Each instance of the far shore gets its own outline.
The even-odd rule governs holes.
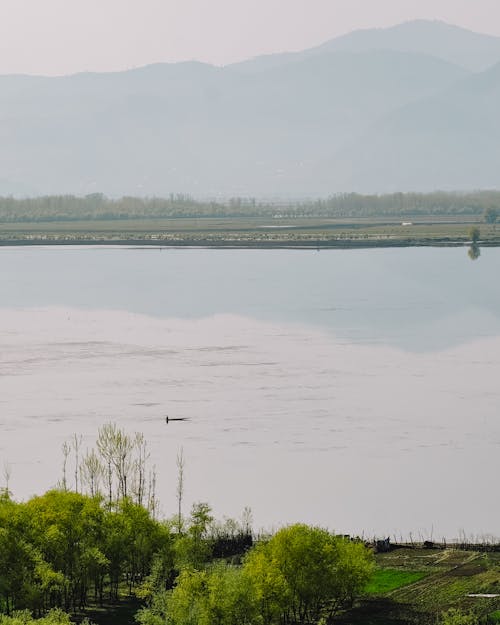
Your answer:
[[[27,238],[25,239],[0,239],[0,247],[104,247],[128,247],[148,249],[184,249],[188,248],[199,249],[258,249],[267,250],[271,249],[308,250],[354,249],[397,248],[422,247],[448,247],[453,248],[470,246],[471,242],[458,239],[371,239],[307,240],[271,240],[267,241],[259,240],[192,240],[188,239],[180,240],[117,239],[45,239]],[[500,247],[500,239],[479,241],[477,245],[481,248],[486,247]]]
[[[296,218],[282,217],[278,220],[272,216],[220,217],[145,218],[141,219],[96,219],[40,221],[0,221],[0,246],[122,246],[152,248],[276,249],[362,249],[416,247],[455,247],[470,246],[472,237],[480,247],[500,246],[500,228],[494,223],[481,222],[477,215],[426,215],[412,217],[410,221],[402,221],[399,217],[337,218],[310,216]]]

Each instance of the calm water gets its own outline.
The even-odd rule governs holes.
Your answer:
[[[47,489],[60,478],[61,443],[74,432],[83,433],[86,445],[92,445],[98,426],[109,420],[147,435],[159,474],[159,493],[165,515],[175,510],[175,455],[182,445],[186,458],[186,507],[198,500],[209,500],[217,515],[237,516],[246,504],[252,507],[258,527],[303,520],[345,531],[456,536],[461,529],[474,534],[499,534],[500,501],[496,495],[500,462],[500,328],[499,249],[484,249],[480,259],[471,263],[465,249],[415,249],[323,251],[164,250],[18,247],[0,249],[0,461],[12,464],[11,488],[19,498]],[[190,422],[165,425],[164,415],[190,417]]]

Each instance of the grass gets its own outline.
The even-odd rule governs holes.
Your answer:
[[[435,625],[437,616],[451,608],[456,608],[466,613],[472,611],[490,625],[500,622],[500,598],[474,598],[467,596],[472,593],[500,593],[500,553],[483,553],[453,549],[404,548],[376,555],[377,568],[362,597],[338,619],[338,625],[407,625],[411,623],[422,625]]]
[[[0,243],[18,244],[38,242],[46,243],[142,243],[158,245],[231,245],[256,247],[277,245],[296,246],[341,246],[433,245],[464,244],[468,242],[471,223],[479,225],[481,233],[481,241],[496,245],[500,244],[500,228],[478,223],[477,217],[464,215],[446,219],[440,216],[413,219],[412,226],[405,226],[397,219],[366,218],[356,219],[338,219],[310,217],[274,219],[268,216],[258,217],[122,219],[107,220],[0,223]]]
[[[122,597],[118,603],[105,602],[103,606],[91,605],[83,612],[72,614],[72,621],[78,624],[85,618],[89,619],[91,623],[98,625],[136,625],[135,616],[140,608],[144,606],[142,603],[134,597]]]
[[[394,590],[414,583],[425,577],[430,573],[418,571],[410,571],[391,569],[378,569],[374,574],[372,578],[366,586],[365,591],[366,595],[384,595]]]

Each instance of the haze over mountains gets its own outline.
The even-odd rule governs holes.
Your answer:
[[[500,38],[477,34],[438,22],[416,21],[386,29],[358,31],[303,52],[265,56],[221,68],[199,63],[158,64],[120,73],[84,74],[57,78],[0,76],[0,195],[83,194],[99,191],[111,195],[163,195],[182,192],[200,196],[314,196],[346,191],[371,192],[500,188]]]

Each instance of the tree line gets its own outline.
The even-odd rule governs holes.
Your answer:
[[[171,195],[165,198],[142,198],[136,197],[108,198],[99,192],[81,197],[72,195],[48,196],[28,198],[0,197],[0,222],[13,223],[33,222],[111,220],[172,218],[235,217],[292,217],[357,218],[439,216],[468,215],[483,216],[487,223],[495,223],[500,212],[500,191],[478,191],[467,193],[436,192],[430,193],[395,193],[383,195],[363,195],[355,193],[336,194],[326,198],[296,201],[260,201],[253,198],[231,198],[227,200],[199,200],[183,194]]]
[[[373,569],[373,553],[360,541],[351,541],[322,529],[301,525],[286,527],[271,536],[254,537],[250,510],[246,508],[240,520],[215,521],[208,503],[195,503],[187,517],[182,511],[184,480],[184,458],[181,451],[177,459],[177,487],[178,509],[167,519],[158,519],[158,505],[156,501],[154,469],[150,469],[147,445],[142,434],[128,434],[111,423],[99,429],[95,447],[82,453],[82,438],[76,435],[62,447],[61,476],[57,488],[23,502],[16,501],[9,490],[8,479],[0,494],[0,625],[30,624],[32,614],[41,619],[40,625],[69,623],[67,615],[107,601],[117,601],[121,595],[134,595],[145,603],[137,618],[142,624],[203,625],[305,625],[323,618],[328,622],[361,591]]]

